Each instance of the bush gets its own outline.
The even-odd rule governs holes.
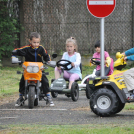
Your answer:
[[[17,35],[20,31],[20,24],[18,22],[18,18],[14,15],[13,8],[12,6],[8,6],[8,4],[9,0],[2,0],[4,1],[0,2],[0,58],[1,60],[3,56],[7,57],[11,56],[11,52],[13,49],[15,45],[15,41],[18,40],[19,40]],[[13,3],[13,0],[12,1]]]

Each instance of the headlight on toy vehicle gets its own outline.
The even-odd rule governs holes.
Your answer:
[[[33,69],[33,73],[35,73],[39,72],[39,67],[38,66],[34,66]]]
[[[26,70],[28,71],[26,72],[32,73],[32,69],[33,70],[31,66],[28,66]]]
[[[27,72],[31,73],[35,73],[39,72],[39,67],[37,66],[28,66],[26,70],[27,70]]]

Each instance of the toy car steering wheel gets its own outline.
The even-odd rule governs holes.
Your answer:
[[[95,65],[100,65],[100,60],[99,62],[100,58],[91,58],[91,63]]]
[[[61,66],[62,68],[63,66],[63,70],[70,70],[74,67],[72,65],[69,69],[68,66],[69,65],[71,65],[71,62],[67,60],[62,60],[64,59],[60,60],[56,63],[57,67]],[[63,61],[68,63],[59,63]]]

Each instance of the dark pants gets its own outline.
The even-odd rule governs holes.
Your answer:
[[[42,83],[42,87],[41,87],[43,91],[44,94],[48,93],[49,92],[50,92],[48,79],[47,78],[45,74],[44,73],[43,71],[42,76],[42,81],[41,81]],[[24,76],[22,75],[19,85],[19,92],[22,94],[24,94],[25,88],[25,83]]]
[[[105,76],[107,76],[110,70],[110,67],[105,67]],[[97,70],[95,74],[96,76],[100,76],[101,74],[101,70]]]

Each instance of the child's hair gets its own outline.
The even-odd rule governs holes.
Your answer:
[[[35,32],[33,32],[30,34],[30,38],[28,39],[32,40],[34,38],[41,38],[39,33]]]
[[[73,42],[73,43],[75,47],[74,51],[77,52],[78,52],[78,48],[76,39],[73,37],[71,37],[67,39],[66,42],[66,46],[69,42]]]
[[[100,47],[100,41],[97,41],[95,44],[95,48]]]

